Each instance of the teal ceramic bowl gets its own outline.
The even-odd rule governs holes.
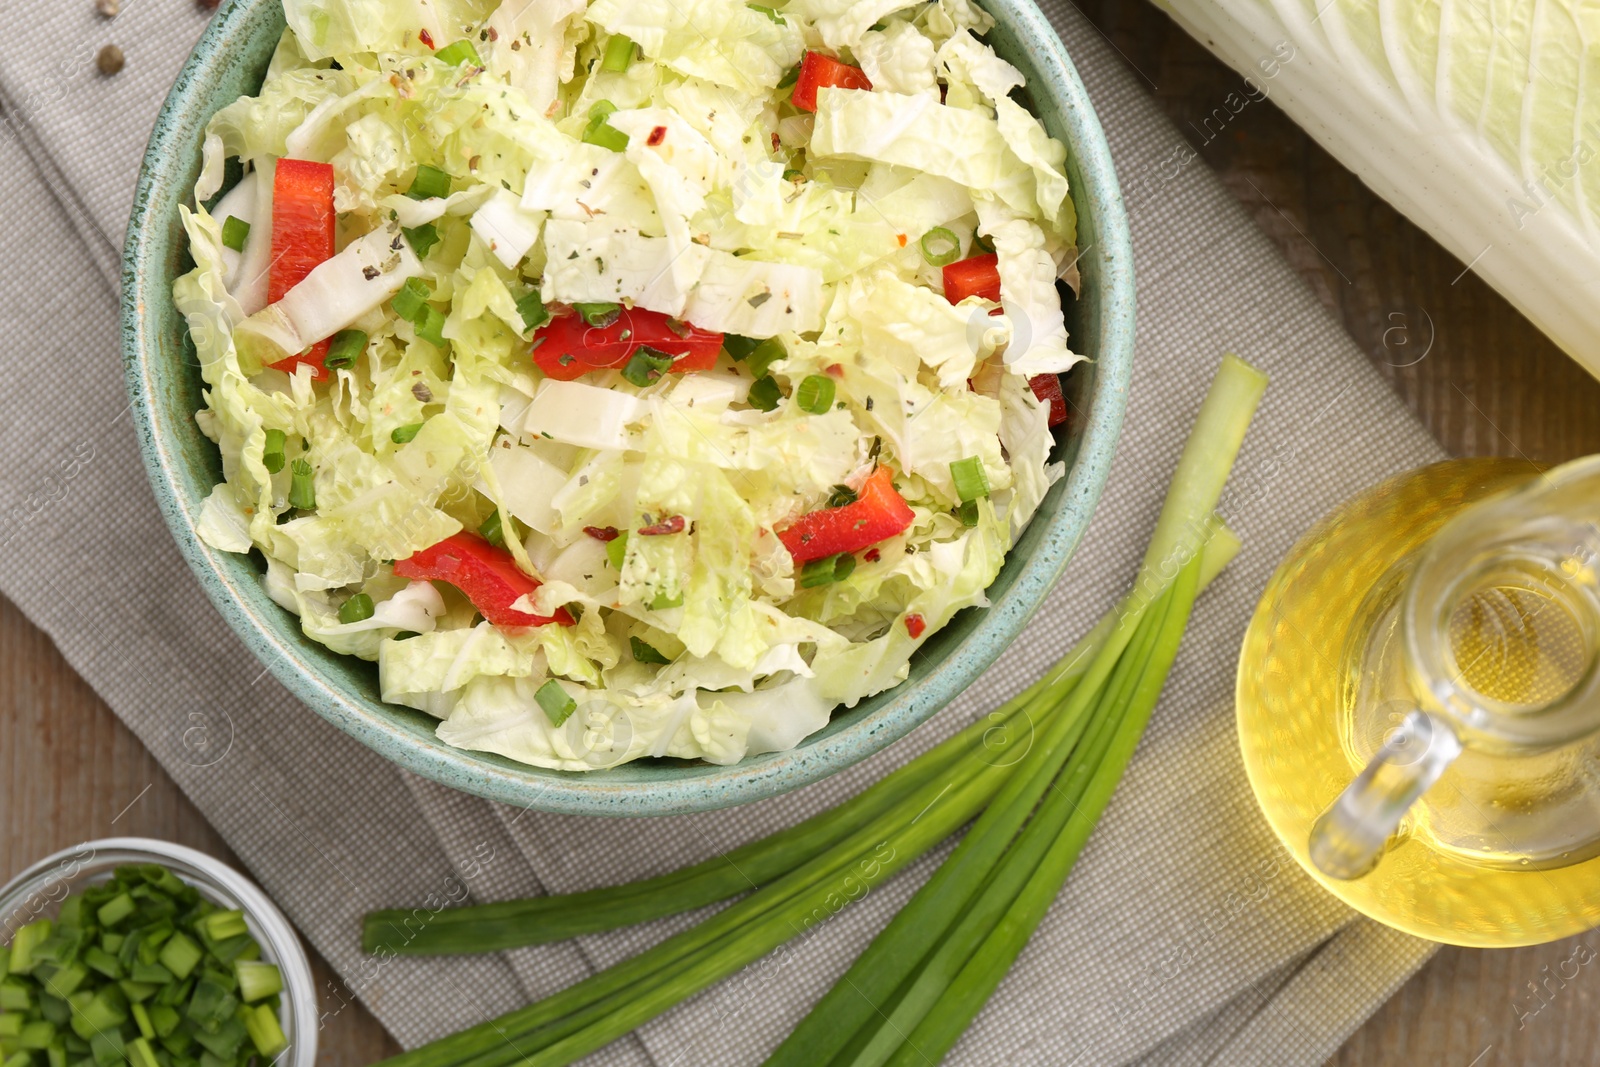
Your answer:
[[[1125,408],[1134,337],[1134,284],[1127,222],[1109,153],[1092,106],[1058,38],[1032,0],[982,0],[999,24],[988,40],[1026,75],[1033,110],[1069,149],[1068,173],[1079,221],[1083,296],[1068,308],[1074,348],[1093,357],[1067,379],[1076,414],[1057,447],[1070,472],[1051,492],[989,591],[992,607],[964,612],[927,643],[904,684],[836,715],[828,727],[789,752],[753,757],[730,767],[680,761],[645,761],[585,774],[545,770],[447,746],[435,737],[436,722],[422,713],[380,702],[375,666],[333,653],[300,633],[298,620],[267,598],[255,558],[219,552],[201,542],[194,531],[201,504],[221,475],[218,452],[196,427],[202,384],[182,321],[171,299],[172,280],[192,268],[178,214],[200,170],[203,130],[210,116],[228,102],[257,90],[283,27],[281,0],[235,0],[217,16],[189,60],[158,117],[142,169],[124,255],[122,326],[126,374],[142,449],[158,500],[181,550],[226,621],[273,674],[319,715],[398,765],[449,786],[496,801],[552,812],[622,816],[659,815],[714,809],[770,797],[825,777],[877,752],[936,713],[973,681],[1017,636],[1044,598],[1081,538],[1106,479]]]

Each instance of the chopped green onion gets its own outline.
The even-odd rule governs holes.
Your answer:
[[[414,323],[415,330],[418,337],[441,349],[445,347],[447,342],[442,333],[446,321],[443,313],[431,305],[427,305]]]
[[[832,406],[836,391],[834,380],[826,375],[809,375],[802,380],[795,394],[797,405],[808,413],[818,415],[826,413]]]
[[[621,304],[604,302],[580,302],[572,305],[574,310],[588,326],[599,328],[607,328],[615,324],[621,316]]]
[[[239,987],[239,996],[247,1003],[254,1002],[282,991],[283,985],[280,969],[276,965],[254,961],[242,961],[235,964],[235,972]]]
[[[232,1016],[238,1006],[238,1000],[226,986],[216,980],[210,971],[197,981],[186,1012],[186,1017],[204,1029],[215,1029]]]
[[[219,942],[248,933],[248,927],[241,909],[214,911],[201,920],[199,924],[204,934],[212,940]]]
[[[750,387],[747,397],[747,402],[756,409],[769,412],[775,410],[781,400],[782,396],[779,386],[769,374],[759,378]]]
[[[466,62],[475,67],[484,67],[483,62],[470,40],[463,38],[437,50],[434,58],[450,66],[459,66]]]
[[[840,484],[832,487],[826,506],[831,508],[846,506],[854,503],[859,499],[859,495],[847,485]]]
[[[990,485],[982,461],[979,457],[973,456],[952,462],[949,465],[958,499],[964,503],[976,500],[989,495]]]
[[[221,240],[225,247],[237,252],[242,252],[251,228],[250,224],[234,216],[230,216],[224,221],[221,231]]]
[[[992,240],[987,236],[980,233],[975,230],[973,238],[973,246],[975,250],[984,254],[993,254],[995,250]]]
[[[133,914],[137,906],[132,897],[127,893],[121,893],[100,907],[97,912],[98,921],[103,926],[114,926]],[[21,932],[13,948],[13,959],[12,970],[17,970],[16,954],[18,953],[18,945],[22,944]]]
[[[156,1036],[153,1024],[144,1005],[140,1003],[130,1004],[130,1011],[142,1037],[148,1039]]]
[[[799,63],[787,70],[777,84],[776,89],[781,90],[793,87],[797,84],[799,78],[801,67]]]
[[[931,266],[942,267],[955,262],[960,258],[961,248],[960,241],[956,234],[943,226],[933,228],[923,235],[920,241],[921,251],[926,262]]]
[[[286,435],[284,431],[276,429],[266,429],[265,434],[265,440],[263,454],[263,464],[270,473],[277,473],[282,470],[286,462],[285,450],[286,444]]]
[[[426,258],[428,254],[440,241],[436,225],[432,223],[425,223],[415,227],[402,227],[402,233],[419,258]]]
[[[606,543],[606,551],[608,559],[614,569],[620,572],[622,569],[626,551],[626,547],[630,536],[628,531],[624,531]]]
[[[406,194],[410,198],[418,200],[450,196],[451,177],[444,171],[427,164],[419,164],[412,184]]]
[[[964,526],[968,528],[976,527],[981,518],[977,500],[970,500],[962,503],[956,510],[957,516]]]
[[[89,977],[89,971],[86,965],[80,962],[56,970],[45,982],[46,988],[52,996],[64,999],[76,992]]]
[[[334,334],[329,343],[329,348],[324,361],[326,368],[339,369],[352,366],[364,352],[370,339],[368,333],[355,329],[345,329]]]
[[[174,978],[173,974],[168,968],[154,961],[148,962],[140,959],[135,961],[129,969],[129,980],[140,984],[161,985],[171,982]]]
[[[669,596],[665,594],[658,594],[647,606],[650,611],[663,611],[681,607],[684,603],[684,596],[682,592],[674,596]]]
[[[733,362],[742,362],[762,343],[760,340],[733,334],[724,334],[723,347]]]
[[[856,560],[853,554],[847,552],[807,562],[802,569],[799,582],[801,588],[815,588],[845,580],[855,570]]]
[[[309,462],[302,458],[295,460],[291,466],[292,477],[288,498],[289,505],[301,510],[313,510],[316,506],[314,472]]]
[[[629,640],[634,660],[640,663],[666,665],[672,662],[658,650],[636,636],[630,636]]]
[[[785,18],[773,8],[768,6],[756,4],[749,4],[749,8],[764,15],[776,24],[780,26],[786,26],[787,22]]]
[[[635,43],[625,35],[615,34],[608,40],[600,68],[605,72],[618,73],[626,72],[632,64],[635,54]]]
[[[25,1024],[18,1035],[18,1042],[21,1048],[32,1050],[42,1050],[46,1048],[55,1040],[57,1033],[55,1025],[46,1020],[37,1020]]]
[[[644,345],[634,352],[621,372],[624,379],[637,386],[644,387],[651,384],[672,367],[674,361],[673,357]]]
[[[767,375],[774,363],[787,358],[787,353],[781,342],[774,338],[761,342],[749,355],[750,371],[753,377],[759,378]]]
[[[89,1039],[93,1061],[97,1067],[115,1067],[126,1059],[126,1046],[119,1032],[114,1028],[108,1033],[98,1028]]]
[[[193,1035],[195,1040],[214,1056],[225,1061],[235,1058],[250,1038],[248,1029],[240,1020],[236,999],[235,1006],[226,1019],[213,1028],[199,1027]]]
[[[19,978],[9,978],[0,982],[0,1009],[10,1012],[22,1012],[30,1010],[33,1005],[32,996],[27,985]]]
[[[619,153],[624,152],[629,142],[628,135],[616,129],[603,120],[589,124],[581,138],[583,142],[591,144]]]
[[[505,531],[501,511],[497,508],[490,515],[478,528],[478,533],[493,545],[497,547],[505,547]]]
[[[275,1058],[289,1046],[275,1012],[268,1005],[258,1005],[247,1010],[244,1019],[244,1024],[251,1040],[260,1055],[270,1061]]]
[[[409,278],[391,300],[391,305],[398,316],[408,321],[415,321],[433,294],[430,286],[418,278]]]
[[[413,441],[423,427],[424,423],[420,422],[397,427],[391,433],[391,441],[396,444],[405,444]]]
[[[179,979],[186,979],[203,958],[204,954],[203,949],[180,931],[173,934],[161,949],[159,956],[160,963]],[[339,614],[341,621],[345,621],[343,607]],[[370,598],[368,598],[368,615],[370,616]]]
[[[128,1020],[125,1008],[126,1000],[119,985],[105,987],[88,997],[82,1008],[78,1009],[74,1017],[74,1024],[82,1022],[83,1028],[91,1030],[115,1030]]]
[[[156,1033],[159,1038],[166,1038],[181,1024],[181,1017],[175,1009],[169,1005],[155,1004],[148,1009],[148,1016]]]
[[[548,717],[553,726],[560,727],[577,708],[576,701],[553,677],[536,691],[535,698]]]
[[[69,894],[58,910],[56,921],[60,926],[69,927],[80,927],[93,920],[86,917],[85,909],[86,905],[86,898],[84,894]]]
[[[85,964],[109,979],[117,980],[125,976],[120,963],[116,957],[97,944],[85,949],[83,960]]]
[[[801,169],[786,169],[783,173],[783,179],[793,183],[799,183],[807,181],[806,175]]]
[[[142,1036],[126,1044],[125,1053],[128,1063],[133,1067],[162,1067],[161,1063],[157,1058],[146,1037]]]
[[[617,110],[616,106],[608,100],[602,100],[594,104],[590,111],[588,124],[581,138],[584,142],[620,153],[626,149],[629,143],[628,135],[608,124],[608,116]]]
[[[516,300],[516,306],[525,331],[532,331],[548,322],[551,317],[544,305],[540,291],[536,287]]]
[[[370,594],[358,592],[347,599],[338,610],[339,623],[347,625],[365,621],[372,618],[375,612],[375,606]],[[183,971],[178,977],[187,977],[188,971]]]

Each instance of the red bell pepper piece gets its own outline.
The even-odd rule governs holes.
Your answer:
[[[891,469],[881,466],[874,470],[863,485],[855,502],[810,513],[777,534],[797,565],[844,552],[853,552],[870,546],[902,532],[910,526],[915,514],[893,487]]]
[[[1036,397],[1042,402],[1048,404],[1050,413],[1048,423],[1051,428],[1067,421],[1069,413],[1067,404],[1058,375],[1051,373],[1043,373],[1029,378],[1029,385]]]
[[[996,253],[971,257],[948,265],[943,268],[945,294],[951,304],[958,304],[968,297],[979,296],[997,303],[1001,301],[1001,282]]]
[[[560,316],[541,328],[534,337],[533,360],[548,377],[568,382],[594,370],[622,367],[640,347],[648,347],[676,358],[670,371],[680,373],[712,369],[725,340],[722,333],[702,330],[651,310],[623,308],[616,322],[606,327],[589,326],[578,314]]]
[[[873,88],[871,81],[861,68],[849,65],[823,53],[808,51],[804,56],[791,99],[796,108],[808,112],[816,112],[818,90],[823,87],[869,90]]]
[[[276,302],[320,264],[333,256],[335,247],[334,172],[330,164],[294,159],[282,159],[277,162],[274,180],[272,218],[272,255],[268,277],[268,302]],[[291,373],[302,363],[311,365],[313,378],[326,378],[324,362],[329,342],[323,339],[306,352],[296,354],[271,365]]]
[[[919,639],[926,630],[926,622],[922,615],[915,613],[905,615],[904,622],[909,636],[913,639]]]
[[[549,617],[536,615],[511,607],[518,599],[535,591],[542,584],[519,570],[509,552],[495,547],[477,534],[460,532],[393,564],[394,573],[405,578],[443,581],[456,586],[488,621],[497,626],[512,628],[545,625],[553,622],[568,626],[576,622],[564,607]]]

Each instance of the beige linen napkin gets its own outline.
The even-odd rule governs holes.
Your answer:
[[[381,962],[361,956],[356,938],[361,911],[447,895],[460,877],[476,899],[582,888],[661,871],[774,830],[834,803],[968,722],[1036,676],[1129,585],[1186,431],[1221,352],[1235,349],[1274,377],[1240,461],[1229,519],[1244,537],[1245,553],[1204,597],[1146,740],[1060,901],[950,1061],[956,1064],[1318,1064],[1427,957],[1432,947],[1360,919],[1314,886],[1275,842],[1255,807],[1235,748],[1231,678],[1244,625],[1269,572],[1298,534],[1336,502],[1386,475],[1439,458],[1440,452],[1207,169],[1184,160],[1184,143],[1096,31],[1061,0],[1044,4],[1084,77],[1129,190],[1141,311],[1128,418],[1110,481],[1082,548],[1028,631],[968,693],[905,741],[848,772],[785,797],[716,814],[651,821],[580,819],[497,807],[401,773],[300,706],[245,652],[203,597],[161,523],[136,452],[117,355],[115,266],[141,150],[158,106],[205,19],[187,0],[129,0],[114,21],[96,15],[89,0],[0,0],[9,32],[0,48],[0,170],[8,179],[0,239],[5,417],[0,425],[0,591],[20,605],[153,751],[345,981],[322,995],[330,1019],[355,995],[407,1046],[542,996],[665,936],[691,919],[484,958]],[[591,1058],[593,1064],[757,1064],[933,867],[933,856],[843,911],[770,978],[724,983]],[[110,79],[94,72],[94,51],[113,40],[126,52],[127,69]]]

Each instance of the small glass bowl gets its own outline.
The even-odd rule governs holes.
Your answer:
[[[158,840],[132,837],[96,840],[69,848],[42,859],[0,887],[0,944],[9,944],[18,928],[40,918],[53,918],[62,900],[75,889],[108,881],[118,865],[159,863],[197,889],[203,898],[227,909],[242,909],[249,929],[261,946],[263,960],[279,966],[284,984],[279,1016],[290,1047],[274,1061],[274,1067],[313,1067],[316,1059],[319,1015],[310,963],[291,924],[259,888],[233,869],[194,849]]]

